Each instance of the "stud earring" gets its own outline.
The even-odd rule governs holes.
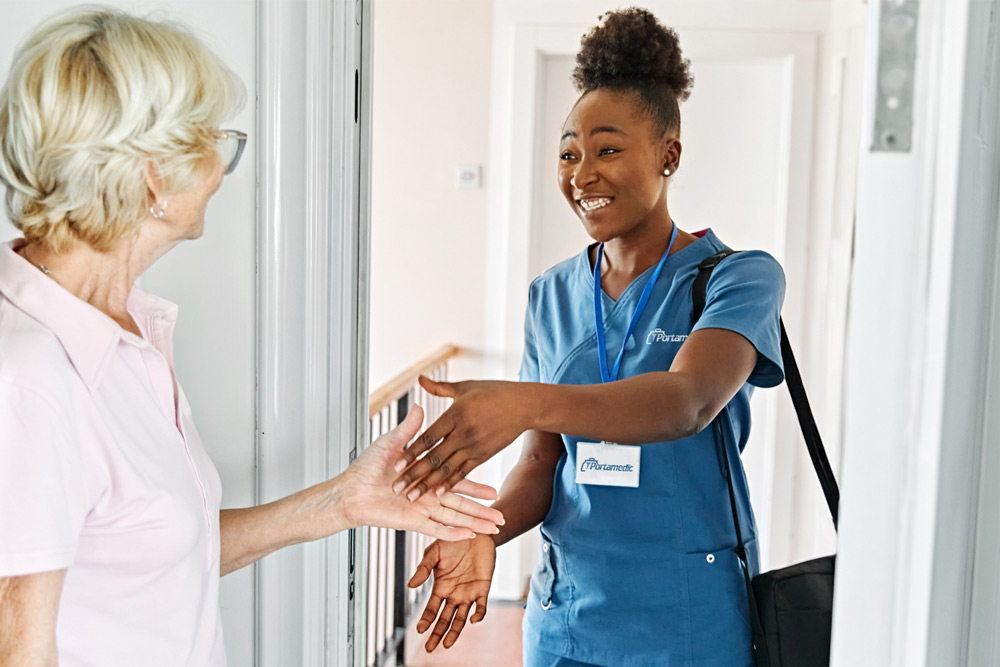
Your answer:
[[[671,173],[669,168],[665,168],[663,174],[664,172],[664,176],[669,176],[670,174]]]

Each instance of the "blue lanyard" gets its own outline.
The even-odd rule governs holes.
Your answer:
[[[599,244],[594,269],[594,281],[595,289],[594,293],[595,313],[599,360],[602,379],[605,383],[617,380],[626,345],[633,333],[650,297],[651,293],[677,237],[677,227],[674,223],[668,246],[652,274],[647,281],[639,300],[625,336],[611,374],[608,369],[603,316],[601,280],[601,266],[603,255],[603,243]]]

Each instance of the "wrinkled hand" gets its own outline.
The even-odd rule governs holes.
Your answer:
[[[434,628],[425,645],[426,652],[432,652],[444,637],[444,648],[449,648],[454,645],[465,626],[468,615],[474,602],[476,611],[468,622],[475,624],[486,616],[488,595],[495,566],[496,546],[489,536],[479,536],[472,540],[453,543],[436,541],[425,550],[424,555],[408,585],[411,589],[421,586],[433,572],[434,580],[432,590],[424,611],[416,626],[417,631],[422,634],[434,624]]]
[[[493,535],[498,532],[497,526],[504,523],[500,512],[457,494],[461,494],[485,500],[496,500],[496,490],[491,487],[466,480],[453,488],[456,493],[446,493],[439,496],[430,494],[413,503],[391,491],[395,463],[402,454],[405,446],[416,434],[423,421],[423,410],[414,404],[403,422],[390,432],[380,437],[358,457],[343,474],[345,513],[351,525],[366,525],[419,532],[441,540],[463,540],[472,538],[477,533]]]
[[[514,382],[486,381],[471,381],[455,383],[437,382],[421,376],[418,382],[432,395],[454,399],[453,404],[403,454],[395,469],[403,473],[394,481],[393,490],[397,493],[405,492],[409,500],[416,500],[432,489],[441,494],[455,487],[470,472],[514,441],[527,427],[523,413],[521,385]],[[418,460],[426,452],[426,456]]]

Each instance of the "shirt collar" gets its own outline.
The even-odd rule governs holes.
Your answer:
[[[697,239],[687,246],[675,252],[671,257],[672,259],[682,252],[686,253],[690,247],[700,247],[705,244],[709,244],[710,248],[721,250],[726,247],[718,238],[711,227],[691,233]],[[586,247],[584,251],[578,255],[580,268],[584,276],[588,278],[591,289],[593,286],[593,268],[591,261],[590,254],[596,243],[592,243]]]
[[[126,341],[141,344],[142,340],[126,332],[109,317],[98,309],[67,291],[16,252],[25,242],[21,239],[0,245],[0,293],[20,310],[53,332],[76,370],[91,391],[95,390],[107,365],[119,342]],[[153,333],[155,338],[163,339],[156,346],[169,356],[169,340],[177,314],[177,305],[133,288],[128,298],[127,307],[143,331]]]

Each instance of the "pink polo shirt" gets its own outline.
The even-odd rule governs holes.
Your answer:
[[[173,373],[172,338],[177,306],[134,289],[127,306],[144,336],[127,333],[101,312],[69,293],[14,251],[23,240],[0,245],[0,577],[67,568],[58,614],[57,632],[60,666],[225,665],[218,595],[220,559],[219,514],[222,485],[195,429],[189,405]]]

